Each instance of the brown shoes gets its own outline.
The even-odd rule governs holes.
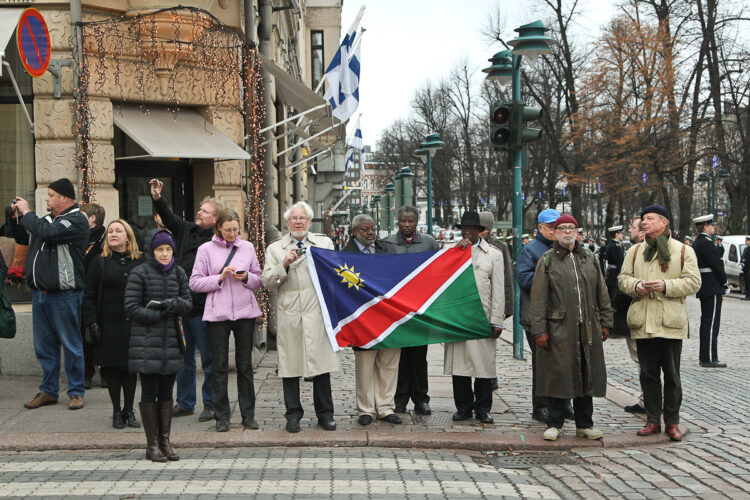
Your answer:
[[[83,397],[79,395],[72,395],[68,404],[68,409],[71,410],[76,410],[80,409],[84,407],[84,404]]]
[[[55,404],[59,401],[52,396],[48,394],[43,392],[39,392],[33,399],[23,404],[26,409],[35,409],[43,406]]]
[[[682,434],[677,424],[669,424],[671,425],[666,425],[665,432],[669,437],[673,441],[681,441],[683,435]]]
[[[637,431],[637,436],[648,436],[653,434],[657,434],[661,432],[661,427],[659,424],[651,423],[646,423],[646,425],[642,428]]]

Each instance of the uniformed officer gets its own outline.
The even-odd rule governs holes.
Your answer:
[[[728,287],[728,282],[724,267],[717,248],[712,239],[715,229],[715,222],[712,214],[693,218],[698,234],[693,243],[693,248],[697,257],[697,261],[702,281],[701,286],[696,295],[701,304],[700,340],[699,361],[701,367],[727,367],[726,363],[719,362],[717,352],[717,343],[720,325],[722,298]]]
[[[716,245],[718,253],[720,258],[722,258],[725,250],[723,244],[723,239],[721,236],[717,235],[715,238]]]
[[[609,293],[610,301],[612,301],[617,290],[617,278],[622,268],[624,257],[624,251],[621,245],[624,235],[622,225],[608,227],[608,233],[610,238],[605,247],[604,252],[604,258],[606,263],[605,272],[605,282]]]

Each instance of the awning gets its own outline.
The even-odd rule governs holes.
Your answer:
[[[137,105],[127,104],[115,104],[114,115],[114,124],[124,132],[153,158],[183,158],[229,160],[250,160],[250,155],[196,112],[185,108],[175,113],[165,108],[151,107],[146,114]]]
[[[327,103],[324,99],[303,83],[295,78],[272,61],[259,53],[261,61],[261,68],[267,71],[275,77],[276,81],[276,89],[277,95],[280,101],[291,106],[298,112],[302,112],[312,108]],[[329,112],[325,109],[305,115],[311,120],[315,120],[327,116]]]
[[[4,56],[6,48],[12,36],[14,36],[18,20],[24,9],[18,8],[0,8],[0,59]]]

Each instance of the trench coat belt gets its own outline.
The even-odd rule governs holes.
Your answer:
[[[712,269],[710,268],[699,268],[700,273],[711,273],[712,271]]]

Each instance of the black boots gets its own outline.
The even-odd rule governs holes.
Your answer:
[[[170,437],[172,414],[172,400],[167,401],[161,401],[158,403],[159,423],[159,431],[158,442],[161,452],[165,455],[168,460],[173,461],[179,460],[179,456],[170,445]]]
[[[154,462],[167,462],[167,457],[163,454],[158,445],[159,431],[159,418],[157,408],[157,403],[140,403],[139,406],[143,428],[147,439],[146,458]]]

